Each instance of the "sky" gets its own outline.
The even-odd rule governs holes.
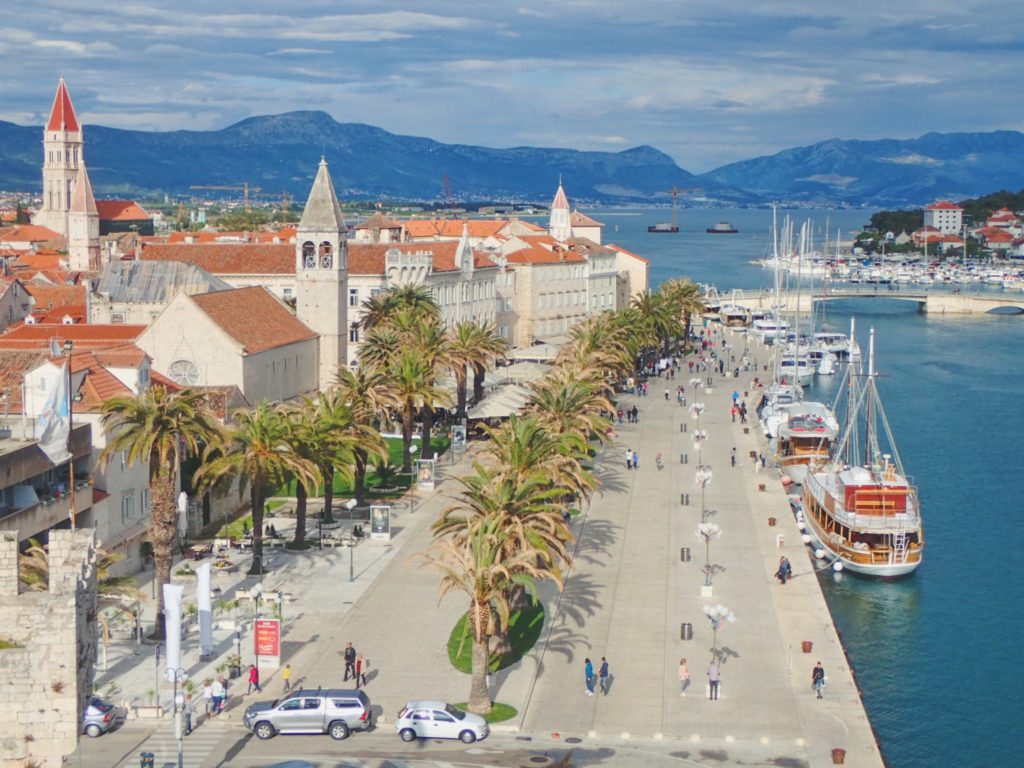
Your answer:
[[[398,134],[425,136],[444,142],[496,146],[553,146],[614,152],[645,144],[656,147],[693,172],[830,139],[912,138],[928,132],[1024,130],[1019,74],[1024,48],[1024,15],[1015,1],[929,0],[701,0],[421,0],[403,3],[386,0],[177,0],[173,3],[141,0],[33,0],[6,14],[0,41],[0,120],[41,125],[48,113],[59,74],[65,75],[79,117],[84,123],[145,130],[218,129],[250,116],[313,109],[328,111],[339,122],[368,123]]]

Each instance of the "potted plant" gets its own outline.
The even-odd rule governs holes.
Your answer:
[[[236,679],[241,677],[241,657],[237,654],[230,654],[225,661],[225,665],[227,669],[229,679]]]
[[[142,718],[161,718],[163,713],[162,707],[155,705],[156,689],[150,689],[146,692],[145,703],[137,706],[136,711],[137,717]]]
[[[397,489],[395,482],[399,474],[399,468],[386,459],[382,459],[375,464],[374,473],[378,481],[376,490],[384,492],[389,492]]]

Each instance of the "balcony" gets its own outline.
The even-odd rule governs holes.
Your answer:
[[[11,503],[0,508],[0,527],[11,530],[18,530],[21,541],[33,537],[69,519],[71,508],[72,494],[66,490],[38,491],[31,486],[18,486],[22,490]],[[80,515],[92,507],[93,489],[89,478],[79,478],[76,482],[74,496],[76,515]]]

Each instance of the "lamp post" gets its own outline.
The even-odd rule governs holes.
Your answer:
[[[702,524],[706,522],[707,518],[707,512],[705,502],[706,487],[711,482],[713,475],[711,465],[700,465],[695,474],[695,481],[697,485],[701,490],[701,520]]]
[[[735,615],[726,607],[720,604],[703,607],[703,613],[709,621],[713,631],[713,659],[717,661],[719,654],[717,644],[717,632],[723,621],[727,621],[731,623],[736,621]]]
[[[417,477],[415,469],[413,469],[410,477],[411,481],[410,488],[410,513],[415,512],[415,500],[416,478]],[[414,444],[410,446],[411,462],[415,460],[415,455],[418,450],[418,446]]]
[[[354,582],[354,555],[355,541],[354,524],[353,526],[349,541],[350,561],[350,582]],[[345,503],[345,508],[349,511],[350,515],[356,506],[356,499],[354,498]]]
[[[179,680],[183,683],[189,678],[186,670],[182,668],[177,668],[172,671],[173,675],[174,691],[173,701],[174,711],[174,724],[175,736],[178,742],[178,768],[183,768],[184,711],[185,703],[185,696],[184,691],[179,692],[178,687]]]
[[[721,530],[720,526],[714,523],[703,522],[698,525],[697,534],[700,539],[705,543],[705,552],[706,556],[704,569],[705,573],[705,580],[704,585],[709,591],[712,586],[712,575],[713,571],[710,561],[710,541],[714,538],[721,536]]]
[[[236,655],[240,666],[241,662],[241,626],[237,627],[235,632],[236,648]]]

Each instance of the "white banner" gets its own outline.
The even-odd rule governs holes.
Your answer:
[[[165,676],[168,681],[173,681],[175,671],[181,667],[182,596],[185,588],[181,585],[171,584],[164,584],[163,588],[166,635],[166,659]]]
[[[200,650],[203,655],[212,654],[213,650],[212,623],[211,572],[211,562],[205,562],[196,568],[197,578],[197,603],[199,619],[200,643]]]
[[[48,390],[47,398],[37,421],[38,431],[40,435],[39,447],[55,465],[67,461],[70,457],[68,450],[68,440],[70,429],[68,406],[68,390],[67,385],[68,371],[66,361],[52,386]]]

